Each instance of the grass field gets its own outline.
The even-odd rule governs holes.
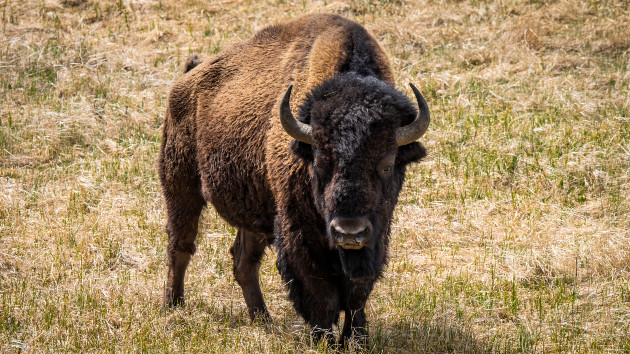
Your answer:
[[[165,210],[157,175],[157,157],[169,86],[181,75],[185,59],[191,54],[211,55],[267,26],[308,13],[337,13],[360,22],[379,39],[390,55],[399,87],[412,96],[406,83],[413,82],[424,92],[432,112],[431,127],[423,139],[430,157],[411,168],[395,216],[388,271],[376,287],[367,308],[370,352],[630,352],[630,7],[626,1],[481,1],[333,1],[21,0],[0,0],[0,352],[80,351],[323,352],[330,350],[312,343],[302,322],[291,306],[269,250],[261,271],[262,285],[274,325],[250,324],[240,290],[232,278],[229,250],[235,231],[210,208],[204,212],[198,248],[187,275],[187,307],[168,311],[161,305],[166,273]]]

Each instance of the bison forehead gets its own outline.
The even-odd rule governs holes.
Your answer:
[[[345,156],[349,157],[358,151],[365,144],[369,143],[370,133],[370,123],[360,118],[369,118],[374,114],[370,114],[369,110],[365,107],[357,105],[353,105],[343,113],[345,119],[341,119],[335,126],[337,128],[330,132],[331,141],[333,149],[341,156]]]
[[[387,151],[391,150],[391,144],[395,144],[395,130],[402,125],[411,122],[416,115],[415,107],[407,97],[397,90],[393,86],[370,77],[363,77],[348,73],[339,76],[323,84],[312,92],[300,109],[301,120],[306,123],[310,123],[313,128],[314,145],[337,155],[344,159],[351,159],[360,154],[384,153],[383,149]]]
[[[339,107],[326,117],[324,122],[317,122],[314,129],[315,143],[321,149],[334,155],[341,165],[359,159],[371,159],[396,148],[395,139],[395,133],[396,125],[387,119],[383,119],[382,114],[379,109],[361,104],[356,103]]]

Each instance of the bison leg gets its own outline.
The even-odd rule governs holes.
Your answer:
[[[165,291],[165,303],[170,306],[183,304],[184,296],[184,279],[186,270],[192,256],[196,251],[195,241],[197,234],[199,217],[204,204],[200,197],[194,198],[185,198],[185,196],[180,195],[167,200],[168,217],[167,230],[169,240],[167,249],[168,257],[168,268],[167,283]]]
[[[311,333],[315,341],[325,341],[331,347],[335,345],[335,341],[332,329],[333,324],[337,322],[339,314],[339,310],[334,308],[326,307],[322,307],[321,304],[314,303],[314,311],[320,310],[318,314],[311,313],[307,321],[311,326]]]
[[[365,313],[363,308],[358,310],[345,310],[345,316],[344,325],[342,333],[340,337],[340,345],[346,345],[350,338],[354,335],[355,339],[359,341],[361,344],[365,345],[367,340],[367,329],[366,327],[367,323]]]
[[[335,342],[332,330],[333,324],[337,323],[339,316],[340,309],[339,302],[336,295],[337,289],[329,283],[324,281],[318,281],[314,279],[309,279],[310,283],[308,287],[310,291],[306,290],[303,295],[300,301],[305,305],[302,314],[304,318],[311,326],[311,332],[315,340],[319,341],[322,340],[327,341],[329,345],[333,345]]]
[[[236,236],[234,243],[230,250],[233,257],[233,268],[234,276],[239,285],[241,286],[246,304],[249,310],[249,314],[251,319],[259,318],[266,322],[272,321],[265,304],[259,282],[259,271],[266,246],[268,245],[269,239],[266,235],[239,229]]]

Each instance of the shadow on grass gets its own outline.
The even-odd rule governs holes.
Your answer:
[[[369,336],[367,348],[358,352],[379,353],[387,352],[402,353],[449,353],[453,352],[478,353],[485,353],[493,351],[493,347],[491,343],[478,340],[472,330],[457,322],[449,319],[419,319],[407,318],[389,322],[385,319],[374,318],[369,321]],[[238,332],[246,328],[253,330],[252,326],[262,329],[267,335],[275,337],[281,341],[290,341],[289,347],[328,352],[320,343],[314,343],[310,337],[308,328],[301,319],[292,314],[287,314],[281,318],[275,317],[272,324],[267,324],[261,321],[257,320],[252,323],[244,310],[240,308],[231,308],[227,306],[217,306],[204,301],[193,301],[181,308],[170,309],[166,310],[167,328],[177,331],[204,331],[208,330],[221,332],[226,330]],[[356,352],[359,347],[352,345],[352,349],[346,352]],[[338,336],[340,328],[336,328],[334,335]]]
[[[431,353],[448,353],[452,352],[477,353],[491,352],[492,348],[490,344],[478,340],[472,331],[457,323],[446,320],[440,321],[415,319],[398,320],[394,322],[386,322],[381,319],[371,319],[370,324],[370,335],[368,352],[373,352],[377,353],[388,352]]]
[[[167,307],[161,306],[166,319],[167,326],[190,325],[196,322],[212,323],[221,328],[225,328],[236,329],[243,326],[253,325],[244,311],[240,309],[204,301],[194,300],[196,301],[187,301],[184,305],[171,307]]]

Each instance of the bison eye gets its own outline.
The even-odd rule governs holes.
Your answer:
[[[377,164],[377,171],[379,175],[382,179],[389,179],[393,174],[394,167],[396,155],[394,154],[390,154],[381,159]]]
[[[325,163],[323,158],[318,154],[316,154],[314,161],[314,168],[316,173],[321,176],[322,175],[324,174],[325,170]]]

